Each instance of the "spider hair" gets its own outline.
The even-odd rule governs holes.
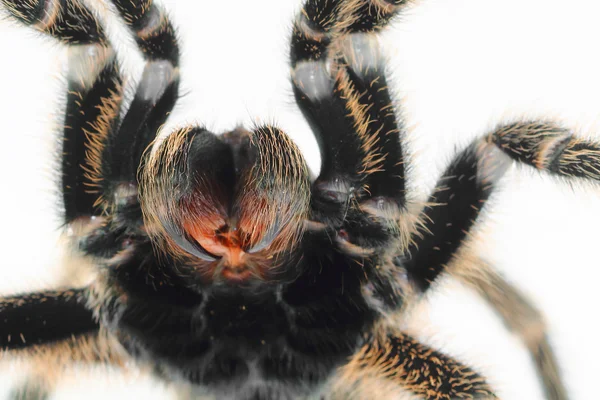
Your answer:
[[[560,124],[538,120],[503,123],[456,152],[425,201],[414,200],[408,183],[407,128],[399,117],[387,83],[385,60],[376,35],[412,2],[401,0],[307,0],[294,21],[290,42],[291,80],[295,100],[317,139],[322,162],[319,176],[311,177],[301,152],[284,131],[272,125],[240,127],[218,136],[202,126],[183,126],[159,141],[157,135],[179,98],[179,44],[169,15],[151,1],[110,0],[144,58],[144,68],[131,102],[123,102],[124,79],[119,61],[97,15],[78,0],[0,0],[14,19],[62,42],[70,50],[61,173],[66,226],[81,226],[72,245],[97,269],[92,283],[84,287],[17,295],[0,299],[0,346],[8,355],[66,364],[75,361],[142,365],[164,381],[191,387],[192,394],[244,398],[293,398],[297,397],[364,398],[371,394],[435,399],[496,397],[494,388],[475,368],[422,343],[404,329],[402,322],[414,303],[446,274],[454,275],[481,295],[528,347],[548,398],[565,400],[567,396],[541,313],[484,260],[470,253],[469,242],[483,211],[513,162],[571,180],[598,181],[598,143],[582,139]]]

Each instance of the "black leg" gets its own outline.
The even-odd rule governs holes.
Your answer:
[[[380,251],[392,241],[398,242],[403,249],[407,243],[407,229],[397,229],[398,224],[410,226],[409,218],[406,212],[405,171],[402,143],[404,135],[396,116],[391,97],[388,91],[384,65],[377,40],[373,32],[387,23],[403,7],[379,1],[322,1],[306,1],[303,11],[296,18],[291,44],[292,80],[297,103],[310,124],[319,145],[322,160],[320,174],[312,188],[312,223],[308,225],[310,229],[334,228],[333,234],[339,247],[346,253],[361,257]],[[359,12],[363,7],[382,12],[373,14]],[[374,18],[385,14],[389,16],[382,19]]]
[[[527,298],[482,260],[476,257],[463,257],[459,263],[459,267],[454,269],[456,273],[452,274],[472,288],[493,307],[502,319],[507,327],[520,338],[532,356],[539,378],[542,383],[548,400],[560,400],[567,399],[567,393],[561,378],[557,360],[548,340],[547,326],[541,313],[529,302]]]
[[[80,0],[1,0],[0,2],[6,7],[11,15],[19,21],[53,37],[68,45],[106,44],[106,37],[98,22],[90,10],[86,8]]]
[[[569,178],[582,178],[600,181],[600,144],[575,137],[569,130],[551,123],[539,122],[517,122],[500,127],[488,136],[488,140],[495,144],[514,160],[530,165],[540,170],[548,171],[552,174]]]
[[[417,285],[423,290],[427,290],[431,284],[446,268],[468,236],[469,231],[473,226],[483,206],[493,191],[495,181],[499,179],[510,165],[510,160],[492,145],[481,141],[477,141],[456,156],[440,179],[419,218],[419,229],[413,236],[407,252],[407,259],[403,262]]]
[[[140,81],[137,86],[135,96],[119,128],[110,136],[102,158],[103,172],[105,180],[105,191],[110,194],[112,201],[119,202],[137,196],[137,192],[132,188],[137,185],[136,177],[143,153],[154,139],[158,130],[174,106],[178,97],[179,77],[178,63],[179,59],[179,50],[173,27],[164,10],[153,4],[152,0],[146,0],[134,2],[127,0],[112,0],[134,37],[147,62]]]
[[[113,132],[118,121],[122,96],[123,83],[119,71],[119,65],[112,55],[96,76],[85,76],[93,71],[95,62],[102,66],[103,54],[94,53],[94,50],[113,53],[110,48],[101,48],[91,45],[80,48],[70,48],[70,68],[75,71],[69,75],[69,83],[63,135],[62,180],[66,222],[71,222],[80,217],[98,214],[102,211],[97,208],[102,202],[104,192],[102,186],[102,154],[108,135]]]
[[[384,27],[404,8],[412,1],[410,0],[349,0],[340,3],[339,12],[339,17],[340,23],[335,27],[341,34],[355,32],[369,32],[376,31]]]
[[[6,7],[14,18],[38,30],[55,38],[69,46],[69,63],[67,99],[63,129],[62,156],[61,172],[62,176],[62,189],[65,212],[65,222],[70,223],[80,217],[87,217],[101,212],[96,207],[100,202],[102,195],[101,157],[107,136],[114,130],[119,115],[122,93],[122,79],[119,73],[119,65],[99,23],[88,9],[77,0],[28,0],[24,1],[2,0],[2,4]]]
[[[141,1],[117,0],[113,1],[118,11],[134,36],[140,50],[146,59],[146,65],[134,97],[123,120],[119,122],[123,82],[112,49],[95,17],[79,0],[30,0],[24,1],[2,0],[12,16],[18,20],[52,36],[70,46],[69,85],[65,122],[62,172],[66,222],[71,222],[81,216],[94,215],[113,205],[137,199],[136,176],[142,155],[171,111],[178,97],[179,76],[179,50],[173,27],[165,12],[148,0]]]
[[[511,160],[495,144],[480,139],[460,153],[451,163],[440,180],[420,216],[419,231],[414,234],[408,251],[398,263],[406,268],[410,277],[421,290],[425,291],[443,272],[448,272],[469,284],[499,313],[509,328],[519,335],[530,352],[535,363],[537,372],[550,399],[563,400],[567,398],[559,373],[558,365],[552,350],[547,340],[546,328],[540,315],[519,292],[481,262],[472,262],[472,256],[463,245],[468,239],[469,233],[476,223],[482,209],[495,188],[495,184],[511,164]]]
[[[347,365],[342,368],[339,378],[334,384],[334,392],[339,399],[392,398],[417,395],[421,398],[430,400],[471,399],[488,399],[496,397],[484,378],[458,361],[418,342],[409,336],[402,333],[389,333],[373,339],[359,350]]]
[[[354,33],[371,33],[385,27],[409,2],[408,0],[307,0],[304,5],[303,10],[299,13],[294,25],[291,44],[291,53],[292,67],[301,61],[311,61],[324,60],[327,56],[329,45],[341,36]]]
[[[2,0],[0,3],[6,7],[11,16],[68,46],[68,62],[66,102],[62,133],[61,176],[65,223],[70,224],[79,220],[87,227],[90,216],[100,215],[103,196],[102,155],[108,138],[118,124],[121,107],[123,80],[119,71],[119,64],[99,22],[80,0],[26,0],[22,1]],[[31,360],[33,375],[10,395],[17,399],[40,399],[49,397],[59,370],[75,362],[108,362],[110,358],[106,338],[100,338],[98,321],[86,306],[87,296],[83,288],[27,294],[0,299],[0,351],[10,350],[11,358]]]
[[[0,350],[13,350],[31,346],[42,345],[63,340],[74,336],[87,334],[98,330],[98,324],[92,313],[85,305],[85,290],[65,290],[22,295],[0,299],[0,340]]]
[[[322,159],[321,173],[315,186],[316,193],[335,201],[345,200],[353,192],[360,196],[392,198],[399,206],[404,206],[404,170],[398,125],[386,81],[382,59],[375,36],[364,32],[371,32],[374,27],[367,29],[349,22],[349,9],[357,5],[350,1],[308,1],[296,20],[292,37],[291,52],[294,90],[298,104],[311,125],[319,143]],[[338,34],[343,29],[344,35]]]

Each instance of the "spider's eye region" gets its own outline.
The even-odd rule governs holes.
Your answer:
[[[351,186],[349,182],[339,178],[335,178],[331,180],[325,180],[316,182],[314,186],[316,193],[323,199],[335,203],[345,203],[351,197],[355,189]]]
[[[121,242],[121,249],[124,250],[129,249],[133,247],[134,243],[133,239],[128,237],[128,238],[123,239]]]

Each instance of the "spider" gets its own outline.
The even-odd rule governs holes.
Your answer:
[[[82,7],[66,7],[80,22],[63,25],[80,28],[81,39],[69,33],[60,38],[73,46],[67,103],[66,146],[79,141],[80,149],[63,153],[63,185],[66,223],[77,231],[76,246],[99,266],[97,279],[89,288],[4,299],[1,346],[20,354],[36,356],[44,349],[63,349],[68,357],[118,362],[130,357],[153,366],[156,374],[168,380],[190,382],[198,392],[242,398],[276,398],[327,393],[340,397],[377,398],[375,389],[390,394],[409,391],[431,398],[459,396],[491,396],[491,390],[482,377],[457,361],[423,345],[397,328],[397,323],[415,295],[426,290],[445,268],[488,295],[490,301],[501,309],[534,312],[527,302],[482,262],[463,252],[462,244],[480,208],[508,164],[498,147],[508,153],[526,144],[536,160],[561,160],[566,131],[555,125],[538,121],[503,126],[457,155],[423,210],[411,204],[404,182],[402,131],[386,89],[381,57],[368,31],[381,27],[405,5],[379,2],[381,14],[372,14],[357,1],[320,4],[308,1],[295,23],[291,57],[296,98],[318,137],[323,163],[319,177],[311,184],[299,152],[281,131],[271,126],[237,129],[218,137],[199,127],[182,127],[143,155],[177,98],[177,44],[168,20],[159,8],[142,2],[134,13],[130,2],[115,2],[145,53],[147,63],[135,97],[122,113],[117,110],[121,78],[109,46]],[[550,394],[564,398],[551,356],[546,354],[550,369],[540,370]],[[32,14],[41,8],[22,8],[21,20],[40,25],[36,18],[51,18],[54,2],[45,2],[46,14]],[[419,362],[410,366],[389,355],[404,351],[418,356]],[[442,374],[431,380],[422,377],[440,361]],[[524,315],[504,315],[508,324],[518,328]],[[49,26],[56,36],[62,35],[59,15]],[[543,153],[535,138],[548,145]],[[139,132],[137,145],[130,132]]]

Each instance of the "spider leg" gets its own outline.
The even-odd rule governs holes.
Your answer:
[[[321,171],[313,185],[312,212],[308,230],[326,230],[340,250],[349,256],[358,258],[365,271],[375,270],[369,278],[369,291],[383,293],[380,308],[398,309],[402,303],[402,288],[395,286],[398,268],[386,259],[390,251],[402,253],[408,248],[411,216],[407,209],[405,187],[402,126],[398,123],[386,80],[383,61],[374,32],[386,24],[406,2],[368,1],[307,1],[294,26],[291,49],[292,81],[297,102],[316,136],[322,157]],[[340,385],[352,388],[349,393],[342,389],[338,398],[378,398],[398,391],[434,398],[474,397],[478,395],[494,396],[482,378],[453,360],[429,349],[400,334],[372,342],[359,351],[348,365],[341,370],[347,375]],[[353,393],[353,382],[370,381],[362,389],[386,386],[385,393],[379,396],[371,392]],[[375,261],[373,266],[366,265],[371,255]]]
[[[567,399],[560,376],[556,360],[546,338],[545,327],[537,310],[514,288],[482,263],[468,262],[471,258],[466,243],[469,238],[469,233],[474,226],[482,208],[493,191],[496,183],[511,164],[511,160],[495,144],[479,139],[455,157],[439,181],[425,208],[421,213],[418,232],[414,234],[406,254],[399,263],[406,268],[411,278],[421,290],[426,291],[440,274],[447,271],[457,276],[466,282],[485,298],[499,313],[508,327],[521,337],[534,358],[538,375],[543,383],[548,399]]]
[[[561,380],[557,361],[548,339],[546,325],[542,314],[514,287],[482,260],[476,260],[475,265],[465,268],[459,268],[455,275],[473,289],[495,309],[503,320],[508,329],[520,336],[532,356],[541,379],[548,399],[567,399],[567,394]]]
[[[114,52],[94,14],[78,0],[0,0],[13,18],[55,38],[68,46],[69,63],[67,103],[63,134],[62,177],[66,222],[71,223],[82,217],[98,216],[104,208],[119,203],[124,194],[128,203],[131,197],[137,200],[136,192],[129,189],[134,184],[141,155],[172,108],[177,97],[177,67],[178,50],[171,25],[163,12],[149,2],[132,4],[128,1],[115,1],[117,8],[136,37],[138,45],[148,61],[128,111],[120,123],[123,82]],[[92,362],[97,361],[107,362],[112,348],[104,343],[107,339],[99,331],[98,322],[91,307],[83,299],[88,297],[87,290],[70,289],[64,291],[29,294],[8,298],[0,298],[0,351],[10,350],[7,356],[24,358],[47,357],[45,365],[70,364],[74,361]],[[90,223],[84,218],[87,228],[103,230],[108,224]],[[122,181],[128,184],[122,191],[119,185]]]
[[[62,170],[64,199],[67,224],[82,216],[96,215],[113,203],[127,202],[135,196],[136,176],[142,155],[171,111],[178,97],[179,75],[178,68],[179,50],[173,27],[165,12],[148,0],[133,2],[126,0],[112,1],[136,40],[138,47],[146,59],[146,65],[132,101],[119,123],[123,84],[113,50],[96,18],[79,0],[30,0],[24,1],[0,0],[14,18],[47,34],[70,46],[67,105],[64,127],[63,162]]]
[[[541,122],[516,122],[499,128],[488,136],[488,141],[495,144],[514,160],[530,165],[540,170],[544,170],[557,175],[569,178],[582,178],[596,180],[600,180],[600,144],[575,137],[569,130],[551,123]]]
[[[0,350],[16,350],[31,346],[38,346],[70,338],[73,335],[82,335],[98,330],[98,324],[94,317],[92,312],[85,307],[84,290],[63,290],[28,294],[0,299],[0,340]]]
[[[82,45],[99,43],[106,44],[106,36],[91,11],[78,0],[0,0],[12,17],[20,22],[57,39],[67,45]]]
[[[90,364],[98,363],[122,366],[127,357],[115,338],[109,335],[101,328],[95,315],[88,305],[90,288],[82,288],[39,292],[0,298],[0,360],[27,368],[28,376],[10,393],[13,399],[39,399],[50,395],[57,381],[61,379],[63,373],[75,363]]]
[[[336,1],[308,0],[295,22],[291,43],[292,80],[296,101],[310,125],[319,145],[321,156],[321,171],[312,187],[312,220],[318,222],[310,225],[312,229],[334,228],[338,234],[335,240],[345,253],[362,256],[384,248],[393,241],[403,248],[407,245],[407,229],[397,229],[398,221],[406,218],[405,170],[402,145],[403,129],[396,116],[385,75],[384,61],[374,32],[385,25],[406,2],[370,1]]]
[[[98,363],[122,366],[126,357],[115,339],[107,334],[99,325],[96,317],[86,304],[88,297],[87,288],[39,292],[0,298],[0,360],[8,364],[11,369],[16,366],[29,372],[22,382],[11,391],[11,398],[20,399],[39,399],[50,395],[57,381],[61,379],[65,370],[72,367],[74,363],[92,364]]]
[[[401,395],[407,395],[410,399],[415,395],[428,400],[497,398],[483,378],[474,371],[449,356],[440,353],[417,341],[413,338],[401,332],[389,332],[372,339],[355,354],[349,363],[342,368],[333,386],[333,398],[348,399],[405,397]]]
[[[492,144],[488,144],[483,141],[476,141],[456,156],[452,161],[438,182],[424,209],[419,216],[419,231],[413,235],[407,252],[409,256],[405,263],[408,270],[420,290],[427,290],[431,284],[446,268],[467,238],[470,230],[474,225],[482,207],[494,189],[494,184],[504,173],[510,165],[510,160]]]
[[[102,157],[102,172],[105,192],[117,203],[137,197],[136,191],[128,189],[137,186],[137,172],[144,152],[156,136],[158,130],[165,121],[173,108],[178,97],[179,79],[179,49],[174,29],[164,10],[153,4],[153,0],[146,0],[134,2],[127,0],[112,0],[115,6],[131,32],[135,37],[136,42],[146,61],[145,67],[136,89],[135,95],[120,125],[108,139]]]
[[[318,193],[337,200],[348,186],[358,193],[368,191],[371,197],[390,196],[402,205],[404,201],[404,172],[401,147],[398,137],[399,130],[384,74],[382,58],[378,50],[378,43],[370,29],[366,29],[363,24],[351,24],[348,17],[341,18],[341,14],[349,13],[344,7],[357,7],[359,3],[372,3],[367,1],[358,2],[308,1],[295,22],[291,45],[292,79],[297,102],[313,129],[318,141],[322,158],[321,172],[315,187]]]
[[[338,37],[354,33],[372,33],[386,26],[410,1],[406,0],[306,0],[294,24],[291,43],[291,54],[292,68],[300,61],[318,61],[326,58],[330,44],[335,41]]]
[[[61,183],[65,213],[65,222],[70,223],[80,217],[88,217],[99,213],[95,206],[101,194],[98,175],[101,151],[105,139],[116,123],[118,117],[122,94],[122,79],[119,73],[119,67],[112,48],[98,22],[90,10],[77,0],[30,0],[26,1],[0,0],[15,19],[41,32],[51,36],[68,46],[68,85],[63,130],[61,176]]]

